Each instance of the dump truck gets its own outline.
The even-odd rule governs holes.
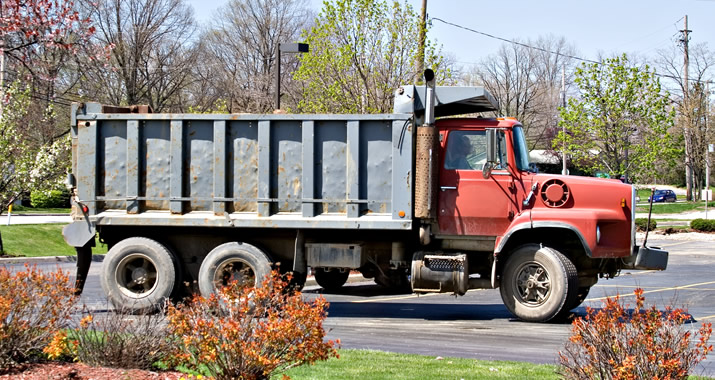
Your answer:
[[[665,250],[636,244],[634,187],[616,180],[539,173],[530,162],[523,125],[515,118],[454,117],[498,110],[496,99],[482,87],[438,87],[427,70],[425,86],[405,85],[395,90],[393,114],[154,114],[146,107],[113,107],[91,102],[72,105],[72,171],[67,180],[72,189],[74,221],[63,229],[65,240],[78,251],[77,289],[80,293],[90,265],[95,236],[109,248],[102,265],[101,286],[115,307],[143,313],[155,310],[163,301],[197,291],[206,296],[232,281],[258,286],[273,269],[291,273],[299,287],[311,271],[317,283],[328,291],[338,291],[354,270],[386,287],[410,288],[415,293],[445,292],[463,296],[470,289],[499,288],[504,304],[516,317],[528,321],[548,321],[564,315],[584,301],[591,287],[601,278],[614,278],[621,270],[665,270],[669,256]]]

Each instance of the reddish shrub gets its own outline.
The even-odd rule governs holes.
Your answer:
[[[268,379],[272,373],[281,372],[293,367],[338,356],[333,341],[324,342],[325,331],[322,326],[328,305],[325,299],[320,297],[311,302],[304,301],[300,293],[287,290],[290,276],[283,278],[276,271],[258,288],[241,288],[236,282],[222,289],[207,299],[197,295],[187,304],[168,308],[170,338],[175,344],[175,350],[172,355],[175,364],[182,364],[194,369],[208,368],[209,374],[219,379]]]
[[[572,335],[559,355],[560,361],[560,374],[569,379],[678,379],[686,377],[689,373],[714,348],[707,344],[712,332],[711,323],[703,323],[700,329],[694,333],[682,326],[691,320],[691,316],[682,309],[675,309],[668,307],[662,312],[654,306],[644,309],[643,289],[635,289],[636,304],[634,310],[629,311],[619,297],[607,298],[602,309],[596,310],[588,308],[586,317],[573,320]]]
[[[53,345],[58,345],[62,338],[55,333],[68,326],[70,316],[75,307],[76,297],[68,275],[60,270],[53,272],[44,273],[35,267],[26,265],[25,271],[13,272],[0,267],[0,372],[5,371],[12,366],[28,360],[30,356],[38,354],[55,339]],[[53,356],[55,351],[51,349],[47,353]]]

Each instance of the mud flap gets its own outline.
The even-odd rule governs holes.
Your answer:
[[[63,235],[64,239],[70,246],[74,246],[77,254],[77,266],[75,286],[75,295],[81,295],[92,260],[92,248],[95,244],[94,240],[96,233],[95,228],[86,217],[84,220],[74,221],[63,228]]]
[[[77,265],[75,285],[75,295],[81,295],[84,285],[86,281],[91,264],[92,260],[92,246],[94,246],[94,240],[90,240],[85,246],[81,247],[75,247],[77,255]]]
[[[653,247],[635,246],[634,249],[635,255],[631,256],[624,260],[623,269],[644,270],[666,270],[668,259],[668,252],[657,247]]]

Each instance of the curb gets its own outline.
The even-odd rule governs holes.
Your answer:
[[[22,256],[6,258],[0,258],[0,264],[11,264],[34,263],[76,263],[78,258],[74,255],[70,256],[55,256],[33,257],[24,257]],[[92,262],[103,262],[105,255],[92,255]]]

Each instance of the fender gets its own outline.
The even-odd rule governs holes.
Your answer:
[[[588,257],[592,257],[592,252],[591,248],[579,229],[572,225],[564,222],[548,221],[537,221],[530,223],[522,223],[515,225],[502,237],[497,239],[495,251],[495,254],[499,254],[512,236],[518,231],[527,229],[550,228],[557,228],[569,230],[575,233],[579,239]]]

